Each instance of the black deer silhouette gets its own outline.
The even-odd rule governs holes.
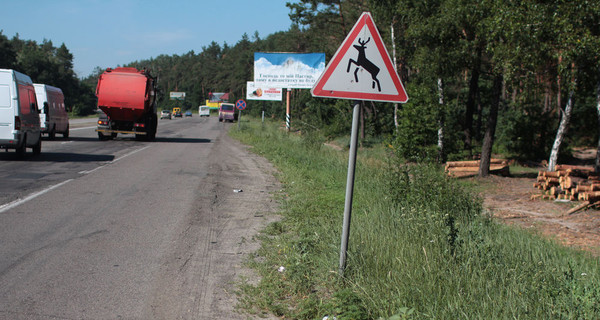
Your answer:
[[[347,72],[350,72],[350,68],[353,63],[357,66],[354,72],[355,81],[358,82],[358,72],[361,67],[371,74],[373,80],[372,87],[374,89],[376,84],[379,92],[381,92],[380,82],[377,78],[380,68],[367,59],[365,54],[366,44],[370,41],[370,37],[365,41],[361,41],[360,37],[358,40],[359,45],[353,45],[354,48],[358,50],[359,54],[357,60],[350,59],[347,68]]]

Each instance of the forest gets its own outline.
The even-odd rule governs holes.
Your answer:
[[[246,82],[253,80],[253,52],[324,52],[327,60],[331,58],[363,11],[371,13],[408,93],[409,101],[403,105],[369,102],[362,103],[361,122],[361,143],[382,142],[392,144],[398,155],[409,161],[442,162],[448,160],[481,158],[484,164],[493,153],[520,160],[547,160],[550,170],[557,162],[569,160],[571,147],[599,147],[600,106],[600,3],[593,1],[524,0],[520,1],[408,0],[302,0],[287,3],[291,25],[289,29],[262,37],[256,32],[244,35],[234,44],[212,42],[199,52],[190,51],[181,55],[163,55],[129,63],[125,66],[149,69],[158,78],[161,95],[159,108],[170,108],[174,102],[168,100],[169,91],[186,91],[186,100],[180,103],[184,109],[195,109],[206,101],[210,92],[230,92],[230,102],[245,97]],[[0,33],[0,68],[14,68],[31,76],[33,80],[61,87],[75,114],[83,115],[95,112],[94,87],[103,68],[97,67],[94,73],[80,80],[73,73],[72,56],[64,44],[56,48],[49,39],[39,43],[14,37],[10,39]],[[308,90],[293,89],[291,103],[292,126],[296,132],[313,133],[326,140],[348,135],[351,123],[351,101],[313,98]],[[263,109],[270,118],[285,119],[285,102],[248,102],[247,111],[258,116]]]

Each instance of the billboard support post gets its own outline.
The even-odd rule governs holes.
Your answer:
[[[290,130],[290,95],[291,89],[289,88],[287,89],[286,102],[286,130],[289,134]]]

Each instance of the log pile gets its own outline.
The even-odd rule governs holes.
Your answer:
[[[530,199],[536,199],[540,198],[545,199],[556,200],[583,201],[584,203],[576,207],[579,210],[596,205],[600,205],[600,175],[595,173],[593,167],[585,166],[561,165],[555,165],[555,171],[539,171],[536,182],[532,186],[542,191],[540,194],[534,195]]]
[[[449,176],[456,177],[464,177],[477,175],[479,172],[480,160],[473,160],[471,161],[450,161],[446,163],[445,167],[445,171]],[[510,175],[508,161],[504,159],[491,159],[490,164],[490,174],[497,174],[501,175],[506,176]]]

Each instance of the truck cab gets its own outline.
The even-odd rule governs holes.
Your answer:
[[[177,107],[174,107],[172,113],[173,117],[182,117],[181,108]]]
[[[237,115],[235,112],[235,108],[234,104],[230,103],[221,103],[219,110],[219,122],[221,122],[228,121],[233,122],[237,120]]]

